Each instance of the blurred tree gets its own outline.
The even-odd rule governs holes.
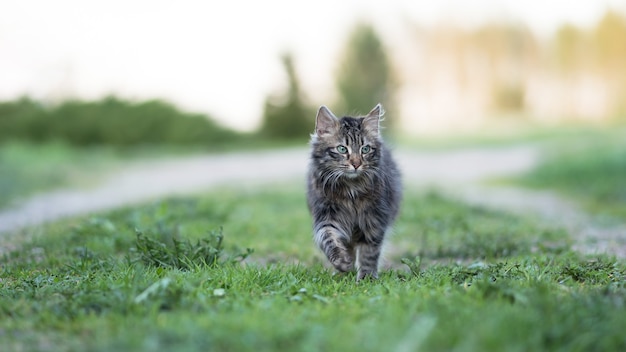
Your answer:
[[[597,67],[602,74],[610,89],[616,91],[616,98],[611,114],[622,118],[626,118],[626,17],[622,14],[615,11],[608,11],[598,23],[592,34],[593,50]]]
[[[288,82],[287,90],[283,95],[277,96],[269,96],[265,101],[261,133],[263,137],[282,139],[298,139],[307,138],[309,134],[313,131],[315,112],[305,101],[296,72],[294,62],[292,55],[287,53],[282,56],[282,62],[287,76]]]
[[[570,74],[575,71],[579,70],[585,59],[584,55],[587,54],[585,48],[585,38],[580,29],[573,25],[569,24],[565,24],[558,28],[555,37],[554,48],[558,67],[564,74]]]
[[[524,78],[529,75],[539,59],[539,48],[533,35],[527,27],[518,24],[492,23],[480,27],[474,34],[472,39],[477,50],[485,57],[490,69],[490,76],[484,78],[491,86],[492,110],[497,113],[519,113],[525,111],[525,93]]]
[[[338,107],[336,111],[346,113],[357,113],[364,114],[368,112],[378,103],[382,103],[387,113],[385,126],[389,128],[393,127],[395,121],[394,95],[397,85],[393,77],[391,65],[381,40],[371,25],[364,23],[359,23],[349,37],[343,59],[340,63],[336,82],[339,95]]]
[[[594,51],[598,57],[596,59],[599,66],[603,69],[607,71],[610,76],[614,76],[616,72],[624,72],[626,68],[626,18],[614,11],[608,11],[598,23],[593,33],[593,42],[595,45]]]

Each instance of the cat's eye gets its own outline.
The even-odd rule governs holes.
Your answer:
[[[347,147],[343,146],[344,145],[340,145],[336,147],[337,151],[342,154],[346,154],[348,151]]]
[[[362,154],[366,154],[370,152],[371,151],[371,147],[368,145],[366,145],[361,147],[361,152]]]

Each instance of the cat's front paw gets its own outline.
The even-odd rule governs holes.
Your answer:
[[[340,272],[347,272],[352,270],[354,266],[353,260],[346,254],[342,255],[340,255],[335,258],[331,260],[331,264]]]
[[[378,279],[378,272],[375,270],[365,270],[359,269],[356,280],[358,282],[364,279],[368,279],[367,278],[374,280],[374,279]]]
[[[334,246],[336,247],[329,248],[325,251],[328,259],[330,263],[334,266],[337,271],[342,272],[346,272],[351,271],[354,267],[354,259],[346,249],[338,246]]]

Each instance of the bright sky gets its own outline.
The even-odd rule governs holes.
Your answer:
[[[470,26],[488,19],[522,20],[540,35],[547,35],[565,21],[584,26],[593,24],[609,7],[626,11],[626,1],[606,0],[471,0],[414,1],[410,0],[348,1],[319,0],[312,2],[281,0],[250,1],[238,0],[221,1],[109,0],[104,1],[64,0],[8,0],[0,4],[0,100],[11,99],[26,94],[39,99],[56,100],[68,97],[95,99],[111,93],[130,99],[164,98],[187,110],[207,113],[226,125],[249,130],[257,125],[265,97],[283,87],[284,76],[279,58],[282,51],[294,52],[298,71],[313,104],[332,103],[335,64],[350,27],[361,18],[373,22],[390,49],[407,45],[408,28],[413,25],[430,25],[444,21],[453,21]]]

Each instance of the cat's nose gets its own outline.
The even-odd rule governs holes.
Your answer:
[[[361,162],[358,160],[354,160],[352,161],[351,162],[351,163],[355,169],[355,170],[359,168],[361,166]]]

